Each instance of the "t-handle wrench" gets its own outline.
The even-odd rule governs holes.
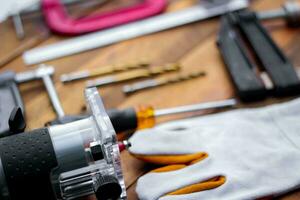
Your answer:
[[[58,118],[61,118],[65,116],[65,114],[60,101],[54,85],[52,80],[49,74],[44,74],[42,77],[43,82],[45,85],[47,91],[49,95],[50,100],[53,106],[53,108],[57,114]],[[40,69],[47,71],[47,70],[44,66]]]
[[[42,64],[35,70],[19,73],[17,74],[15,80],[19,83],[27,82],[30,81],[38,79],[42,79],[47,91],[54,110],[59,118],[61,118],[65,117],[65,114],[60,101],[51,77],[54,73],[55,71],[54,67]]]
[[[54,67],[42,64],[35,70],[19,73],[16,76],[16,82],[21,83],[31,81],[31,80],[42,79],[45,86],[51,102],[53,108],[57,115],[57,119],[54,120],[46,124],[52,125],[63,124],[85,118],[88,115],[75,115],[73,116],[69,115],[65,115],[65,113],[63,109],[59,98],[57,93],[53,82],[51,78],[55,71]]]

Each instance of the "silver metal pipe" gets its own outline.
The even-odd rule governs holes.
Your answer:
[[[199,111],[211,109],[222,108],[231,107],[236,105],[237,103],[238,102],[234,99],[231,99],[227,100],[218,101],[203,103],[190,105],[172,108],[163,109],[157,110],[155,110],[155,114],[154,114],[156,117],[168,115],[183,113]]]
[[[65,114],[60,101],[54,85],[50,76],[48,75],[46,75],[42,77],[42,79],[43,81],[49,96],[50,100],[52,103],[54,109],[57,114],[58,118],[61,118],[65,116]]]
[[[257,17],[261,20],[266,20],[273,19],[284,18],[286,14],[285,10],[283,9],[279,9],[277,10],[272,10],[268,11],[260,12],[257,13]]]
[[[21,17],[19,13],[14,15],[13,14],[12,18],[14,26],[16,33],[18,39],[22,39],[26,36],[25,35],[24,29]]]
[[[42,64],[35,70],[23,72],[16,74],[16,75],[15,79],[17,83],[22,83],[34,80],[41,79],[42,79],[48,94],[53,107],[59,119],[60,118],[65,116],[65,114],[60,101],[53,82],[51,76],[54,74],[55,70],[52,66],[48,66],[44,64]]]

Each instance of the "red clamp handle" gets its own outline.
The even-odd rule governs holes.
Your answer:
[[[42,0],[42,8],[45,19],[50,29],[54,32],[65,35],[78,35],[82,34],[112,27],[124,24],[146,18],[151,16],[156,15],[164,11],[167,6],[167,0],[145,0],[141,3],[135,5],[131,7],[124,8],[117,10],[100,14],[96,14],[85,17],[79,19],[75,19],[69,16],[66,10],[60,1],[61,0]]]

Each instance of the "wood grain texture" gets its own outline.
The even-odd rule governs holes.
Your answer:
[[[106,65],[130,62],[145,59],[154,65],[177,62],[183,64],[182,74],[202,70],[208,73],[206,77],[174,84],[139,92],[126,97],[121,91],[122,84],[103,87],[99,89],[105,104],[107,108],[124,108],[141,104],[150,104],[157,108],[162,108],[222,99],[234,97],[234,90],[215,43],[219,25],[218,18],[212,19],[133,39],[79,54],[47,62],[55,67],[56,72],[53,78],[64,109],[67,114],[78,114],[82,112],[85,105],[83,94],[86,81],[80,81],[67,84],[63,84],[58,80],[61,74],[83,69],[95,69]],[[44,87],[40,80],[20,85],[21,93],[25,103],[28,130],[40,127],[56,117]],[[299,52],[300,46],[300,30],[285,28],[284,23],[280,21],[265,23],[267,29],[271,32],[272,36],[296,66],[300,66]],[[39,35],[36,24],[41,20],[27,21],[25,25],[27,36],[24,41],[17,41],[10,21],[0,24],[0,39],[2,46],[0,50],[0,59]],[[135,187],[136,179],[153,167],[135,159],[126,152],[122,152],[122,161],[126,183],[128,190],[128,199],[136,200]],[[0,72],[7,70],[14,70],[18,72],[35,69],[31,66],[25,66],[20,55],[1,68]],[[258,10],[277,8],[282,4],[283,0],[257,0],[252,3],[253,9]],[[170,0],[169,12],[183,8],[197,2],[197,0]],[[39,46],[50,44],[65,39],[65,37],[52,35],[40,43]],[[284,200],[295,200],[300,199],[300,192],[293,192],[278,199]],[[113,9],[119,2],[123,5],[136,1],[116,0],[102,9]],[[269,99],[258,104],[261,105],[268,104],[278,100]],[[159,122],[172,119],[175,117],[163,117]],[[172,76],[173,74],[163,76]]]

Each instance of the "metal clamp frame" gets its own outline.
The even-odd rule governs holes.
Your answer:
[[[68,15],[65,8],[62,3],[58,0],[42,0],[42,10],[47,24],[52,31],[58,33],[65,35],[77,35],[95,31],[112,27],[135,21],[161,13],[165,9],[167,5],[167,0],[146,0],[139,4],[129,7],[109,12],[87,16],[79,19],[75,19]]]

